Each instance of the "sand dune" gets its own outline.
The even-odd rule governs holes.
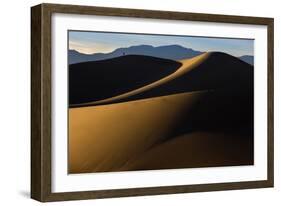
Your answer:
[[[114,102],[119,102],[152,97],[177,93],[194,91],[207,90],[227,90],[228,93],[240,93],[242,92],[250,94],[253,93],[253,67],[237,58],[227,54],[218,52],[213,52],[206,54],[204,59],[194,67],[176,78],[170,79],[171,80],[150,89]]]
[[[69,92],[69,103],[71,107],[77,104],[97,101],[119,95],[136,89],[156,81],[174,72],[180,67],[181,63],[173,60],[157,58],[156,57],[136,55],[127,55],[119,57],[100,61],[87,62],[75,64],[69,66]]]
[[[205,92],[195,92],[171,95],[167,96],[107,105],[76,108],[69,109],[69,173],[108,171],[117,170],[129,159],[141,153],[156,143],[161,141],[170,135],[170,133],[182,118],[182,114],[185,114]]]
[[[224,53],[216,52],[209,52],[190,59],[184,59],[179,62],[181,66],[173,72],[163,77],[142,86],[137,86],[132,83],[129,90],[120,94],[112,96],[108,98],[103,98],[97,101],[88,101],[84,103],[74,104],[69,105],[72,107],[89,106],[122,102],[158,96],[162,96],[171,94],[204,90],[218,89],[239,90],[237,91],[247,90],[247,92],[253,93],[253,67],[237,58]],[[133,65],[129,64],[132,66],[132,70],[135,70]],[[159,68],[162,66],[153,66]],[[96,90],[92,92],[95,94]],[[145,80],[148,77],[144,77]],[[106,84],[105,87],[109,87]],[[132,78],[128,76],[127,78]]]
[[[130,91],[97,101],[92,101],[80,104],[73,104],[74,108],[69,108],[69,173],[99,172],[129,170],[155,169],[233,165],[253,164],[253,71],[251,66],[229,55],[221,53],[206,53],[191,59],[187,59],[180,62],[180,67],[162,77],[153,76],[157,79],[146,84],[138,87],[132,86]]]
[[[89,102],[80,104],[72,104],[73,107],[82,106],[105,104],[111,103],[118,100],[124,99],[129,97],[149,90],[159,86],[175,79],[181,76],[190,71],[194,68],[196,68],[197,65],[201,63],[208,57],[210,53],[205,53],[190,59],[185,59],[180,61],[182,64],[176,71],[171,74],[164,77],[154,82],[141,87],[129,92],[124,93],[120,95],[98,101]]]

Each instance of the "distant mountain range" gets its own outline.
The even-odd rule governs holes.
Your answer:
[[[93,61],[109,59],[121,56],[128,55],[142,55],[168,59],[173,60],[177,60],[187,58],[191,58],[203,53],[204,52],[197,51],[177,45],[172,45],[155,47],[148,45],[140,45],[136,46],[132,46],[127,48],[119,48],[109,53],[82,54],[74,50],[69,50],[69,64],[71,64],[89,61]]]
[[[136,45],[138,46],[133,46],[126,48],[119,48],[109,53],[105,53],[85,54],[81,53],[75,50],[68,50],[68,56],[69,64],[74,64],[83,62],[94,61],[104,60],[127,55],[143,55],[174,60],[178,60],[187,58],[191,58],[199,55],[205,52],[197,51],[190,48],[186,48],[179,45],[174,45],[160,46],[156,47],[149,45]],[[242,60],[252,65],[253,65],[253,56],[247,56],[249,55],[245,56],[238,57]]]
[[[249,55],[246,55],[239,57],[239,59],[251,65],[255,64],[254,63],[254,57]]]

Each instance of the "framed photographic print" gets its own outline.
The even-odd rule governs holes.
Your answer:
[[[128,9],[48,4],[41,4],[31,8],[31,33],[32,37],[31,54],[32,91],[31,166],[31,197],[42,202],[67,200],[195,192],[273,187],[273,25],[273,19],[267,18]]]

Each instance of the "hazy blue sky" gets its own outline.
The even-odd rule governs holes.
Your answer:
[[[198,51],[219,51],[227,53],[236,56],[249,55],[253,55],[254,51],[254,40],[242,39],[211,38],[203,37],[181,36],[159,35],[135,34],[117,33],[95,32],[91,32],[69,31],[69,48],[76,50],[82,53],[92,54],[93,53],[108,53],[118,48],[123,47],[129,47],[135,45],[144,45],[161,46],[166,45],[177,44],[187,48],[191,48]]]

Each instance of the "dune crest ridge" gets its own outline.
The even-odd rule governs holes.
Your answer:
[[[211,52],[207,52],[192,58],[180,60],[182,64],[175,72],[159,80],[147,85],[129,92],[119,95],[109,98],[97,101],[84,103],[80,104],[73,104],[72,106],[76,107],[79,106],[92,106],[102,104],[106,104],[119,100],[124,99],[129,97],[149,90],[154,88],[171,81],[188,72],[192,70],[206,59],[207,59]]]

